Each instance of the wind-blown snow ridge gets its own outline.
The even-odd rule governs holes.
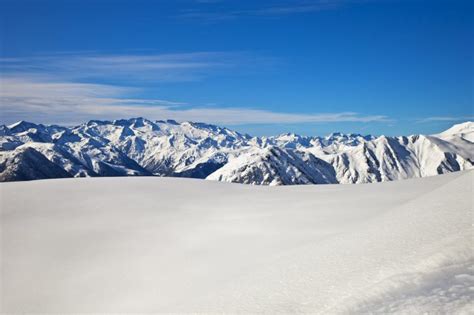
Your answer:
[[[65,177],[118,176],[165,176],[198,178],[261,185],[325,184],[334,183],[368,183],[429,176],[473,168],[474,160],[474,122],[468,122],[456,125],[442,133],[430,136],[416,135],[405,137],[393,137],[334,133],[326,137],[308,137],[289,133],[273,137],[252,137],[221,127],[203,123],[167,121],[153,121],[139,117],[112,121],[93,120],[75,127],[65,127],[54,125],[45,125],[22,121],[8,126],[0,126],[0,181],[13,181]],[[40,168],[33,163],[49,160]]]

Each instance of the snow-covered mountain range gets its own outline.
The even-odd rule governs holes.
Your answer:
[[[284,134],[273,137],[253,137],[220,127],[202,123],[168,121],[153,121],[142,118],[133,118],[128,120],[100,121],[93,120],[75,127],[36,124],[23,121],[8,126],[0,125],[0,181],[14,181],[53,178],[101,176],[164,176],[187,177],[252,184],[275,185],[346,183],[367,183],[428,176],[474,168],[474,121],[456,125],[440,134],[428,136],[420,135],[393,137],[334,133],[326,137],[306,137],[293,134]]]

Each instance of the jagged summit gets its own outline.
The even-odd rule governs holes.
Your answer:
[[[41,125],[39,125],[29,122],[22,120],[8,126],[11,132],[23,132],[28,130],[32,128],[37,128]]]
[[[154,121],[141,117],[111,121],[103,120],[92,120],[74,127],[66,127],[39,124],[23,121],[7,126],[0,126],[0,176],[12,171],[12,156],[16,162],[25,159],[40,161],[39,155],[71,176],[122,176],[143,175],[193,177],[253,184],[280,185],[338,183],[364,183],[427,176],[472,168],[474,159],[474,124],[470,122],[459,124],[437,135],[427,136],[394,137],[365,135],[335,132],[325,137],[313,137],[287,133],[272,137],[252,137],[226,128],[200,122]],[[30,165],[30,163],[15,163],[17,172],[23,171],[21,165]],[[57,170],[37,177],[56,177]],[[26,148],[32,148],[37,153],[19,154]],[[19,179],[35,179],[34,175],[10,177]]]

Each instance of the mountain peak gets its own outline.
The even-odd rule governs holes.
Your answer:
[[[355,138],[359,137],[364,138],[368,136],[364,136],[358,133],[346,133],[338,132],[334,132],[330,134],[325,138],[329,139],[334,138]]]
[[[102,125],[110,124],[112,122],[105,120],[89,120],[86,124],[87,126]]]
[[[434,136],[446,140],[452,140],[452,142],[456,138],[462,141],[467,141],[474,144],[474,121],[467,121],[467,122],[456,124],[450,128]]]
[[[151,125],[154,123],[142,117],[135,117],[137,118],[133,118],[129,119],[129,121],[133,127],[138,128],[143,127],[146,125]]]
[[[287,133],[274,137],[247,137],[224,127],[199,122],[151,121],[141,117],[109,121],[93,120],[72,128],[37,124],[21,121],[8,127],[0,127],[0,150],[7,152],[0,154],[0,178],[6,171],[18,175],[10,179],[44,178],[33,170],[42,158],[32,151],[24,154],[11,153],[18,147],[32,145],[51,162],[63,169],[73,176],[123,176],[136,175],[185,176],[257,184],[349,183],[362,183],[425,176],[473,168],[474,122],[468,122],[456,125],[446,131],[446,136],[431,136],[427,142],[421,135],[416,137],[377,137],[335,132],[324,138]],[[61,176],[58,172],[52,172],[45,177]],[[19,167],[23,172],[17,173]]]
[[[294,133],[288,132],[287,133],[283,133],[277,136],[276,138],[279,139],[298,139],[302,137],[302,136],[299,135]]]
[[[340,137],[344,135],[343,133],[339,132],[333,132],[326,137],[327,138],[331,138]]]
[[[466,122],[455,124],[450,128],[440,133],[442,135],[452,135],[456,134],[469,133],[474,132],[474,122],[472,121],[466,121]]]
[[[138,128],[142,127],[146,125],[153,125],[155,124],[151,121],[145,118],[141,117],[133,117],[135,118],[123,119],[115,120],[111,123],[114,125],[121,126],[133,127]]]
[[[17,122],[8,126],[8,129],[13,132],[22,132],[32,128],[36,128],[40,125],[22,120],[21,120]]]
[[[15,127],[27,124],[30,125],[34,125],[36,124],[27,121],[21,120],[8,126],[8,128],[15,128]]]

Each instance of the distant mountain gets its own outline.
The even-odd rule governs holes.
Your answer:
[[[0,181],[25,180],[45,178],[102,176],[164,176],[187,177],[261,185],[322,184],[337,183],[367,183],[428,176],[474,168],[474,122],[468,122],[456,125],[440,134],[428,136],[416,135],[405,137],[393,137],[334,133],[326,137],[307,137],[294,134],[284,134],[273,137],[253,137],[220,127],[202,123],[168,121],[152,121],[141,117],[111,121],[92,121],[73,127],[38,124],[22,121],[9,126],[0,126]]]
[[[62,168],[53,162],[49,161],[45,156],[32,148],[23,148],[14,150],[2,155],[2,161],[0,165],[0,181],[4,182],[9,181],[20,181],[37,179],[62,178],[73,177]]]
[[[317,184],[337,183],[336,175],[331,165],[309,153],[298,151],[276,146],[268,146],[265,148],[255,148],[235,158],[219,169],[207,177],[206,179],[250,184],[269,185]]]

